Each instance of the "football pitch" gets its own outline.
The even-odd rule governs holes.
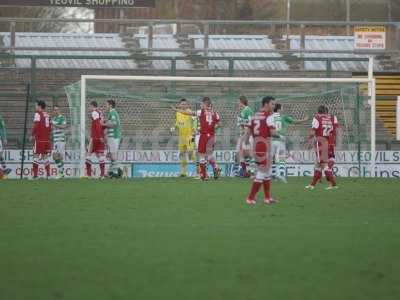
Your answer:
[[[384,179],[339,179],[340,190],[324,191],[321,184],[315,191],[304,191],[305,179],[291,179],[289,184],[273,183],[273,194],[281,202],[272,206],[265,206],[260,202],[254,207],[247,206],[244,201],[251,184],[248,180],[226,179],[204,183],[190,179],[149,179],[126,181],[100,181],[78,180],[52,181],[0,181],[0,299],[8,300],[91,299],[308,299],[400,299],[400,186],[398,180]]]

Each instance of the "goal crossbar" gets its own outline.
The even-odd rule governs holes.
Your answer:
[[[373,61],[371,58],[370,61],[368,71],[368,77],[360,78],[323,78],[319,77],[315,78],[299,78],[291,77],[287,78],[283,77],[197,77],[175,76],[137,76],[115,75],[81,75],[81,99],[80,116],[81,120],[80,135],[80,157],[81,167],[80,165],[81,174],[84,174],[84,164],[86,153],[85,140],[86,94],[87,81],[89,80],[136,81],[156,81],[187,82],[247,82],[252,83],[256,82],[261,83],[319,83],[361,83],[368,84],[368,92],[370,97],[371,115],[371,137],[370,141],[371,160],[371,176],[374,177],[376,150],[376,83],[373,77]]]
[[[281,82],[304,83],[368,83],[372,80],[368,78],[319,78],[321,77],[313,78],[299,78],[291,77],[287,78],[281,77],[197,77],[175,76],[140,76],[106,75],[82,75],[81,77],[82,81],[91,80],[118,80],[145,81],[169,81],[192,82],[267,82]]]

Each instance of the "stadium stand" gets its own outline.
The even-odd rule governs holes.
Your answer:
[[[26,47],[35,48],[35,50],[16,50],[14,54],[35,55],[60,55],[64,56],[83,55],[110,56],[125,56],[143,54],[131,60],[118,60],[114,61],[98,59],[78,60],[71,59],[39,60],[37,68],[92,69],[141,69],[145,67],[161,70],[170,69],[170,61],[154,60],[152,64],[141,65],[139,59],[150,55],[144,54],[148,44],[148,36],[144,34],[125,35],[115,34],[84,34],[54,33],[16,33],[16,47]],[[246,61],[245,58],[255,58],[278,57],[285,58],[281,54],[274,52],[252,52],[247,50],[273,50],[277,49],[272,39],[265,35],[209,35],[209,50],[227,50],[227,52],[209,52],[208,57],[238,57],[243,59],[235,62],[235,69],[247,71],[275,71],[282,72],[290,70],[289,63],[285,61]],[[153,51],[152,55],[156,57],[188,57],[188,61],[181,60],[177,61],[177,69],[184,70],[191,70],[197,68],[190,61],[194,53],[188,53],[181,45],[177,36],[170,34],[158,34],[153,36],[153,48],[166,50],[181,48],[182,51]],[[342,36],[331,37],[327,36],[306,36],[305,50],[333,51],[350,51],[354,50],[352,37]],[[353,72],[366,70],[367,62],[342,62],[334,61],[331,70],[339,72]],[[363,55],[340,53],[304,53],[296,57],[349,58],[367,57]],[[304,71],[321,71],[326,70],[326,62],[309,61],[304,64]],[[195,49],[204,49],[204,35],[188,35]],[[213,61],[208,64],[208,69],[215,70],[228,70],[228,65],[226,61]],[[300,36],[290,36],[290,46],[292,50],[300,50]],[[5,47],[10,47],[11,43],[10,33],[0,33],[0,39]],[[27,60],[17,59],[16,64],[19,69],[29,67]],[[383,67],[377,62],[375,71],[383,71]],[[53,48],[58,50],[42,50],[39,48]],[[230,50],[244,50],[241,52],[228,52]],[[96,50],[109,48],[111,51]],[[62,50],[63,47],[76,50]],[[196,55],[204,55],[198,51]],[[113,52],[112,49],[119,49]]]
[[[354,38],[349,36],[316,36],[305,36],[305,50],[331,51],[333,50],[342,51],[346,50],[349,51],[354,51]],[[332,71],[344,72],[353,71],[351,72],[363,71],[367,70],[368,62],[348,61],[344,62],[336,61],[332,63]],[[362,55],[341,53],[305,53],[301,54],[294,54],[299,57],[301,56],[309,58],[311,57],[342,58],[358,58],[367,57],[366,55]],[[324,62],[312,61],[306,61],[304,66],[305,70],[311,71],[324,70],[326,69],[326,65]],[[301,37],[297,35],[289,36],[290,42],[290,49],[295,50],[301,50]],[[382,71],[383,67],[377,62],[374,67],[376,71]]]

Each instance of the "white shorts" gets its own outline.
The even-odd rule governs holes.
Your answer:
[[[197,134],[195,136],[195,141],[196,149],[198,149],[199,142],[200,136],[201,135]]]
[[[65,157],[65,153],[66,143],[64,142],[54,142],[53,147],[53,151],[54,153],[58,153],[62,155],[64,157]]]
[[[272,143],[272,157],[274,157],[276,161],[279,160],[285,160],[286,158],[286,143],[283,141],[279,141],[273,140]]]
[[[253,144],[254,140],[252,136],[250,136],[249,140],[249,144],[246,144],[245,141],[245,136],[239,136],[238,141],[237,139],[236,150],[238,153],[240,150],[249,151],[252,149],[253,149]]]
[[[268,164],[268,166],[267,167],[263,166],[257,166],[256,171],[256,179],[262,180],[267,178],[271,178],[272,174],[272,164]]]
[[[109,153],[118,153],[119,148],[120,144],[120,139],[114,138],[107,138],[107,144]]]

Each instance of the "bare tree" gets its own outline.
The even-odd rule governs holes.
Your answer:
[[[40,7],[5,7],[0,10],[0,17],[30,18],[51,18],[55,19],[66,18],[89,18],[93,16],[92,10],[82,8]],[[84,31],[86,32],[91,30],[90,26],[77,23],[51,22],[33,22],[18,23],[16,29],[18,31],[41,32],[71,32]],[[2,23],[0,26],[0,31],[9,31],[9,24]]]

